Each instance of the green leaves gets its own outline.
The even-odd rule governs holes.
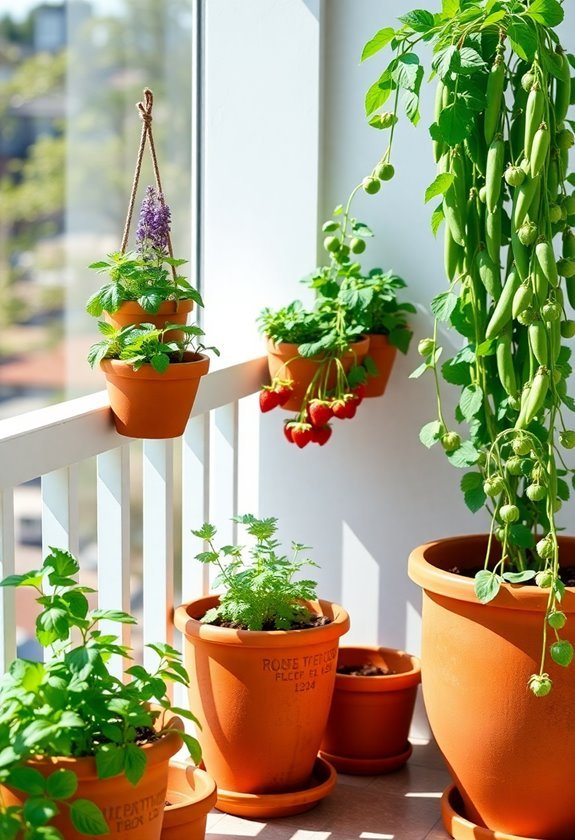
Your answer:
[[[430,184],[425,193],[425,204],[433,198],[440,195],[444,195],[453,183],[455,176],[451,173],[440,173],[431,184]],[[443,208],[441,204],[441,219],[443,219]]]
[[[516,18],[509,23],[507,31],[510,43],[515,52],[525,61],[532,61],[537,50],[538,45],[537,34],[534,26],[529,24],[526,20],[520,18]]]
[[[486,499],[486,495],[483,488],[483,478],[481,474],[477,472],[471,472],[466,474],[462,477],[460,485],[464,496],[464,500],[466,505],[473,514],[481,509],[485,503]]]
[[[448,321],[456,306],[458,300],[457,295],[450,291],[448,292],[441,293],[434,297],[431,303],[431,308],[433,313],[438,321]]]
[[[365,45],[362,52],[361,59],[362,62],[374,55],[382,49],[393,39],[395,32],[393,28],[385,28],[378,31]]]
[[[430,448],[439,441],[444,431],[443,424],[438,420],[425,424],[420,431],[419,438],[421,443],[428,448]]]
[[[435,20],[433,14],[426,10],[419,9],[411,11],[404,15],[399,17],[400,21],[415,31],[425,33],[435,26]]]
[[[525,15],[546,26],[554,27],[560,24],[564,18],[564,10],[558,0],[532,0],[525,13]]]
[[[558,640],[550,646],[551,656],[554,662],[563,667],[568,667],[571,663],[573,661],[574,653],[573,645],[567,640]]]
[[[459,407],[461,411],[462,415],[465,420],[469,421],[481,410],[483,403],[483,392],[479,385],[469,385],[463,389],[459,403]]]
[[[437,124],[440,136],[449,146],[454,146],[462,142],[469,134],[473,118],[473,114],[461,96],[455,101],[442,110]]]
[[[71,803],[70,810],[70,815],[73,826],[78,831],[85,834],[98,836],[109,833],[109,827],[100,809],[93,802],[83,799],[77,799]]]
[[[474,581],[474,587],[475,593],[479,601],[483,604],[487,604],[497,596],[501,585],[501,578],[493,572],[486,570],[481,570],[476,575]]]

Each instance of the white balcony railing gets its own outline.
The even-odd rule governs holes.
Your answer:
[[[43,555],[51,545],[79,553],[79,470],[82,463],[96,457],[96,486],[90,496],[96,499],[96,522],[98,607],[130,611],[131,555],[130,504],[135,482],[130,465],[134,443],[115,432],[105,391],[0,421],[0,578],[15,572],[16,563],[15,495],[20,484],[36,479],[41,480],[41,522]],[[212,372],[202,379],[190,421],[180,443],[170,440],[147,440],[142,443],[141,491],[142,495],[143,641],[171,641],[173,600],[185,592],[187,599],[205,593],[209,583],[200,564],[180,562],[192,554],[190,530],[210,518],[211,499],[225,500],[226,516],[237,513],[239,470],[238,445],[242,432],[239,407],[241,399],[256,392],[267,375],[264,357]],[[2,670],[15,656],[16,644],[15,592],[11,589],[0,589],[0,666]],[[182,552],[175,556],[175,528],[181,527]],[[121,625],[124,642],[129,643],[129,626]]]

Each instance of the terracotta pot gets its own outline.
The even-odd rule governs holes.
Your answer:
[[[78,788],[71,800],[88,799],[100,807],[109,826],[109,833],[105,836],[119,840],[160,840],[168,780],[168,767],[170,758],[182,747],[182,741],[177,733],[170,733],[159,740],[142,747],[148,758],[143,778],[134,787],[123,774],[105,779],[98,779],[95,760],[91,757],[79,758],[59,758],[30,761],[29,765],[46,776],[58,769],[72,770],[78,778]],[[62,807],[61,812],[51,823],[61,831],[66,840],[85,840],[86,834],[78,832],[72,825],[66,808]],[[18,804],[26,798],[18,792],[1,787],[6,804]],[[181,720],[175,717],[173,725],[183,728]]]
[[[290,631],[253,631],[229,629],[200,623],[199,619],[219,601],[216,596],[210,596],[179,606],[175,612],[175,625],[185,635],[184,660],[190,676],[189,701],[202,726],[199,736],[206,770],[214,777],[219,788],[243,794],[269,794],[300,791],[309,785],[322,735],[326,724],[333,690],[339,637],[349,629],[349,616],[340,606],[324,601],[309,603],[312,611],[331,617],[331,623],[313,628]]]
[[[272,379],[276,376],[282,379],[289,379],[293,380],[292,397],[281,407],[290,411],[296,411],[300,409],[302,400],[310,383],[317,371],[323,357],[304,358],[298,355],[298,345],[285,342],[275,343],[267,338],[268,367]],[[370,338],[366,337],[350,345],[349,349],[340,359],[346,374],[354,364],[360,364],[368,353],[369,343]],[[336,366],[334,362],[331,367],[327,380],[327,389],[333,388],[336,383]]]
[[[114,313],[104,313],[105,321],[117,328],[144,323],[151,323],[162,329],[167,323],[186,324],[189,314],[193,308],[193,300],[183,300],[179,301],[171,300],[162,303],[159,308],[158,312],[154,314],[146,312],[136,301],[127,301],[121,304],[120,308]],[[166,332],[166,339],[176,341],[183,339],[183,333],[176,330]]]
[[[149,365],[142,366],[138,371],[134,371],[131,365],[123,361],[111,359],[102,359],[100,366],[106,377],[108,393],[117,431],[122,435],[137,438],[172,438],[182,435],[190,415],[201,377],[207,373],[209,368],[209,358],[203,354],[184,353],[184,362],[171,363],[165,373],[158,373]]]
[[[385,391],[397,353],[397,348],[389,343],[387,335],[379,334],[369,334],[369,350],[368,354],[373,360],[378,370],[378,376],[369,376],[366,381],[366,386],[365,397],[375,397],[383,395]]]
[[[357,676],[337,673],[329,718],[321,745],[321,754],[341,772],[367,775],[389,772],[404,765],[412,751],[408,738],[420,676],[420,661],[410,654],[387,647],[341,647],[338,657],[338,667],[370,664],[396,672],[385,676]]]
[[[483,567],[487,537],[469,536],[433,542],[413,550],[409,560],[409,576],[423,588],[422,687],[431,728],[453,776],[468,819],[495,832],[497,837],[510,835],[545,840],[571,840],[575,835],[575,798],[572,791],[575,774],[575,698],[573,669],[564,669],[550,662],[547,666],[554,688],[545,698],[536,698],[527,687],[530,674],[538,672],[547,593],[533,586],[504,584],[495,601],[482,606],[473,594],[474,579],[444,571],[457,565],[461,569]],[[567,589],[561,608],[570,618],[560,636],[575,643],[575,590]],[[560,539],[562,563],[575,566],[575,538]]]
[[[160,840],[202,840],[205,834],[207,814],[215,804],[217,796],[215,781],[204,771],[192,765],[173,762],[169,767],[166,803]]]

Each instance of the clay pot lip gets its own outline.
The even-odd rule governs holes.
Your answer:
[[[171,791],[177,790],[178,795],[183,796],[183,801],[166,805],[164,809],[164,827],[179,825],[195,819],[208,812],[215,804],[217,797],[217,790],[215,780],[205,771],[189,762],[170,761],[168,772],[168,784],[166,796],[168,800]],[[196,784],[192,786],[189,779],[190,775]]]
[[[267,351],[271,353],[276,353],[289,354],[294,356],[298,356],[298,344],[286,342],[280,342],[276,343],[270,338],[266,336],[266,341]],[[350,344],[348,349],[344,355],[353,352],[359,355],[368,353],[370,338],[369,334],[358,338],[358,340]],[[314,361],[321,357],[313,356],[315,357],[299,357],[307,359],[305,361]]]
[[[546,610],[548,598],[548,592],[533,586],[503,583],[496,598],[487,605],[480,604],[474,592],[474,580],[445,570],[440,566],[444,547],[450,549],[459,544],[461,548],[461,562],[464,567],[477,565],[481,565],[488,536],[484,534],[472,534],[440,539],[418,546],[410,553],[408,563],[408,574],[411,579],[429,593],[476,604],[481,609],[488,607],[521,610]],[[562,609],[566,612],[575,612],[575,587],[568,587],[562,601]],[[560,547],[568,548],[575,556],[575,537],[560,536],[559,541]]]
[[[65,769],[73,771],[79,780],[92,779],[96,782],[105,782],[109,779],[99,779],[96,767],[96,762],[94,756],[72,757],[53,756],[27,760],[26,764],[37,769],[44,769],[49,772],[55,769]],[[146,753],[148,766],[166,761],[173,755],[177,753],[181,747],[183,742],[178,732],[169,732],[159,740],[145,744],[141,748]],[[175,715],[171,715],[165,722],[165,726],[170,725],[179,730],[184,730],[183,720]],[[123,774],[109,778],[118,779],[123,778]]]
[[[394,674],[367,676],[336,673],[336,689],[340,691],[378,693],[416,686],[421,682],[421,667],[419,658],[404,651],[392,648],[377,646],[339,646],[339,655],[353,653],[353,657],[357,656],[357,664],[361,665],[370,661],[374,654],[379,654],[384,658],[392,655],[408,662],[410,666],[408,670]]]
[[[323,599],[309,603],[311,608],[318,614],[327,615],[332,619],[331,623],[321,626],[295,630],[254,631],[233,629],[200,623],[199,619],[210,608],[218,604],[219,595],[210,595],[184,603],[175,609],[174,620],[176,627],[188,637],[218,644],[257,648],[278,647],[298,647],[314,644],[314,640],[319,643],[320,633],[325,638],[338,638],[349,630],[350,620],[347,611],[339,605]]]
[[[186,351],[182,362],[172,362],[164,373],[160,373],[147,364],[142,366],[138,371],[134,371],[129,362],[117,359],[101,359],[100,367],[104,374],[131,379],[162,381],[196,378],[205,375],[208,371],[211,359],[205,354]]]
[[[188,299],[171,300],[163,301],[160,305],[158,311],[154,313],[148,312],[136,301],[123,301],[117,310],[112,313],[108,313],[112,318],[120,312],[127,314],[138,314],[142,313],[146,316],[154,317],[161,315],[172,313],[188,313],[192,311],[194,304],[194,300]]]
[[[380,347],[386,346],[393,350],[397,350],[396,346],[390,344],[388,334],[382,333],[368,333],[367,337],[369,338],[370,344],[370,350],[372,345],[376,345]]]

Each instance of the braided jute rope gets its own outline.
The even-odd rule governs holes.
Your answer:
[[[153,138],[152,125],[153,92],[147,87],[144,91],[144,101],[140,101],[136,105],[142,120],[142,127],[139,146],[127,215],[124,228],[120,252],[124,254],[126,250],[138,186],[145,147],[148,141],[151,156],[156,188],[160,201],[164,205],[164,198],[155,146]],[[173,259],[173,252],[170,234],[168,232],[167,239],[168,255]],[[176,267],[172,266],[172,273],[175,281],[176,277]]]

